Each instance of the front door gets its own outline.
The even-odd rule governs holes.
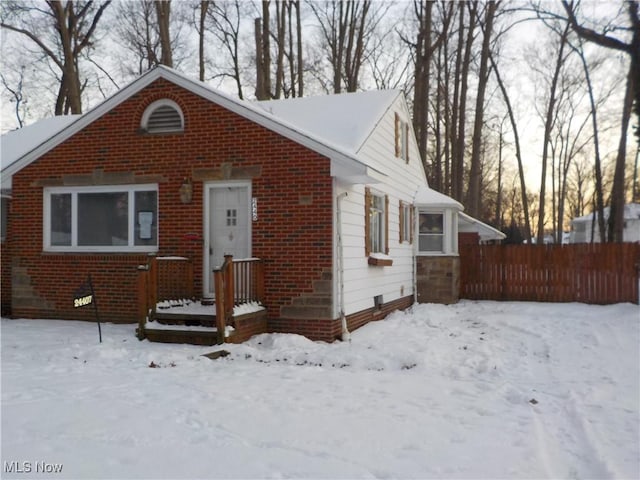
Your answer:
[[[205,262],[204,297],[214,297],[213,270],[221,266],[225,255],[232,255],[236,259],[250,257],[250,187],[246,184],[226,184],[224,185],[209,185],[205,196],[207,221],[205,225]]]

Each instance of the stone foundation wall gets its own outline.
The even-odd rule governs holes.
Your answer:
[[[458,302],[459,298],[460,284],[460,258],[457,256],[417,256],[416,261],[417,303],[436,303],[449,304]]]

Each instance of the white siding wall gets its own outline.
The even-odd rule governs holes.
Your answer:
[[[378,124],[373,133],[360,149],[359,155],[367,164],[385,174],[387,178],[384,183],[378,183],[351,185],[336,181],[334,189],[336,198],[345,191],[348,195],[340,201],[341,211],[344,260],[345,315],[352,314],[374,306],[374,297],[382,294],[384,303],[414,294],[413,277],[414,262],[413,257],[413,244],[399,242],[399,202],[413,203],[413,197],[419,186],[427,184],[422,167],[406,104],[401,95]],[[389,255],[393,260],[393,265],[384,267],[368,265],[368,259],[365,255],[365,222],[364,195],[365,187],[369,187],[373,193],[389,195]],[[395,157],[395,112],[400,114],[401,119],[410,124],[409,155],[408,165],[403,159]],[[340,311],[339,282],[333,282],[336,286],[335,299],[336,317]],[[339,280],[337,269],[334,274],[334,279]],[[339,262],[333,261],[338,269]],[[336,248],[336,258],[339,253]]]

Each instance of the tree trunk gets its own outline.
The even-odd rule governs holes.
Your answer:
[[[490,50],[490,42],[497,5],[495,1],[489,1],[486,6],[483,42],[480,61],[479,79],[476,103],[470,172],[470,176],[469,191],[467,205],[469,209],[469,214],[474,217],[479,218],[481,213],[481,179],[482,175],[480,154],[482,139],[482,129],[484,121],[484,101],[488,78],[488,69]]]
[[[172,49],[170,31],[170,20],[171,0],[161,0],[155,2],[157,16],[159,37],[161,48],[161,56],[160,63],[168,67],[173,68]]]
[[[454,198],[459,201],[463,200],[464,159],[465,153],[465,136],[466,114],[466,105],[468,85],[468,79],[471,62],[471,54],[473,42],[473,34],[476,23],[478,1],[473,1],[470,8],[469,24],[464,52],[464,56],[461,67],[461,77],[460,100],[458,111],[458,127],[457,131],[456,160],[457,171],[456,186],[457,190],[454,193]]]
[[[270,0],[262,0],[262,11],[263,15],[262,32],[262,62],[263,84],[263,88],[266,99],[271,99],[271,63],[270,40],[270,9],[269,11]]]
[[[296,23],[297,45],[297,58],[298,66],[297,70],[298,80],[298,96],[301,97],[304,95],[304,89],[303,70],[304,64],[303,60],[302,39],[302,29],[301,25],[300,4],[300,0],[295,0],[293,3],[296,9]]]
[[[199,80],[204,82],[205,78],[205,53],[204,49],[205,33],[205,22],[209,5],[209,0],[201,0],[200,5],[199,28]]]
[[[462,178],[461,174],[463,167],[459,161],[461,157],[458,153],[458,143],[457,139],[458,125],[458,117],[461,113],[460,108],[460,95],[461,71],[464,42],[464,13],[466,9],[465,1],[461,1],[458,8],[459,12],[458,39],[455,56],[454,79],[453,77],[454,88],[452,104],[451,124],[449,131],[451,150],[451,185],[449,194],[458,200],[461,200],[462,184]]]
[[[545,191],[547,170],[548,152],[555,108],[556,98],[555,98],[560,72],[564,62],[564,50],[569,30],[569,25],[568,23],[560,37],[560,43],[556,63],[549,94],[550,95],[545,120],[542,160],[541,182],[539,204],[537,238],[537,244],[544,244]]]
[[[255,46],[256,50],[256,84],[255,95],[258,100],[267,100],[268,98],[265,88],[264,81],[264,61],[263,56],[262,33],[261,18],[256,18],[254,22]]]
[[[621,125],[621,133],[615,167],[614,179],[611,194],[611,203],[608,227],[608,232],[610,240],[614,242],[623,242],[624,220],[625,189],[626,143],[632,109],[635,75],[632,62],[628,73]]]
[[[525,226],[525,235],[528,243],[531,241],[532,235],[525,177],[518,131],[514,113],[508,94],[492,55],[490,55],[492,69],[495,74],[498,85],[504,98],[513,132],[514,138],[520,183],[521,199],[523,210]]]

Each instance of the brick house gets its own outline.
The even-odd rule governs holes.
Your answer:
[[[2,215],[7,224],[2,247],[2,301],[16,318],[92,319],[92,311],[72,307],[74,288],[91,274],[104,321],[134,322],[137,308],[136,271],[151,255],[187,257],[192,263],[191,283],[197,299],[213,298],[212,271],[227,253],[237,258],[260,258],[264,266],[266,320],[252,331],[292,332],[328,342],[364,324],[417,301],[457,302],[457,216],[462,207],[457,202],[428,188],[404,97],[399,91],[377,91],[262,102],[239,101],[162,66],[151,70],[85,114],[60,120],[41,136],[29,135],[29,127],[3,136],[2,185],[11,206]],[[4,151],[7,144],[22,144],[12,155]]]

